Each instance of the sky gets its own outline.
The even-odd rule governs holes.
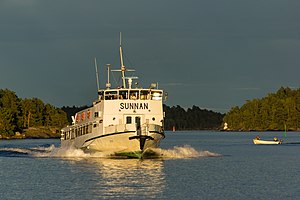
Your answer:
[[[12,90],[21,98],[38,98],[57,107],[89,105],[97,98],[97,88],[94,61],[96,56],[99,68],[100,87],[104,88],[107,80],[106,73],[106,64],[110,63],[113,69],[119,69],[119,33],[122,32],[122,44],[125,66],[136,70],[134,76],[139,76],[139,85],[147,88],[152,83],[156,83],[168,93],[168,100],[164,103],[170,106],[180,105],[185,108],[195,105],[201,108],[225,113],[235,106],[241,106],[248,100],[264,97],[275,92],[281,87],[299,88],[300,62],[300,0],[156,0],[7,0],[0,0],[0,87]],[[113,73],[111,79],[112,85],[121,83],[118,74]]]

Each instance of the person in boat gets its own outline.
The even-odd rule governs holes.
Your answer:
[[[260,140],[260,136],[258,134],[255,138],[256,140]]]
[[[275,136],[273,140],[276,142],[278,141],[278,138],[276,137]]]

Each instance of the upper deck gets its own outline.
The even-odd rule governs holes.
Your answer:
[[[108,90],[99,90],[98,94],[99,96],[99,100],[109,100],[107,101],[114,100],[149,100],[162,101],[163,99],[164,93],[163,95],[163,90],[153,89],[110,89]]]

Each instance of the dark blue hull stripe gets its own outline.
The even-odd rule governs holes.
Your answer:
[[[108,137],[109,136],[123,134],[129,133],[133,133],[136,131],[127,131],[123,132],[120,132],[108,134],[103,135],[94,137],[86,140],[85,142],[89,142],[89,141],[104,137]],[[153,131],[149,131],[151,133],[155,133],[160,134],[164,137],[162,138],[165,138],[165,134],[160,132]]]

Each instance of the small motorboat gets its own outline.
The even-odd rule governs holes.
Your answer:
[[[253,138],[253,143],[256,144],[262,144],[271,145],[269,144],[273,145],[282,144],[282,140],[278,140],[276,137],[272,140],[262,140],[258,137],[257,136],[254,140]]]

